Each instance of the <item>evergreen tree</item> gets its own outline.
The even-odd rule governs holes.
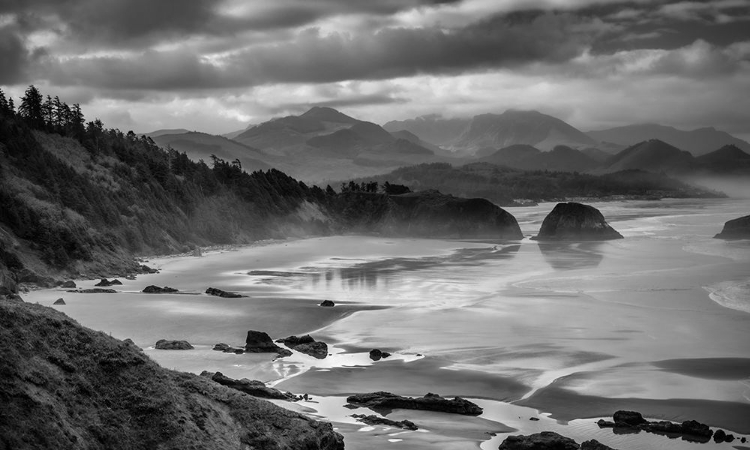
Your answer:
[[[19,115],[24,118],[31,127],[35,129],[44,129],[45,125],[43,110],[43,96],[35,86],[30,85],[25,92],[19,107]]]

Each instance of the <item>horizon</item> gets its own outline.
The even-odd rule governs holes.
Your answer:
[[[358,119],[381,124],[433,114],[460,118],[512,109],[535,110],[558,118],[585,132],[635,124],[654,123],[686,130],[712,127],[750,141],[750,98],[737,94],[750,91],[750,0],[632,2],[616,0],[535,1],[427,0],[370,3],[335,0],[254,2],[252,8],[238,0],[181,2],[172,0],[158,2],[74,0],[69,2],[31,1],[0,5],[0,62],[0,85],[8,95],[19,98],[31,83],[45,93],[57,95],[66,103],[80,103],[90,121],[99,117],[107,126],[142,133],[179,128],[220,135],[283,116],[300,114],[314,106],[329,106]]]

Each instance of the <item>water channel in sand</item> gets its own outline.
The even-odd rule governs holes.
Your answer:
[[[735,431],[750,432],[750,273],[750,241],[726,242],[712,238],[727,220],[748,214],[750,201],[667,200],[663,201],[593,203],[626,239],[608,242],[547,244],[530,241],[553,204],[507,209],[517,217],[526,238],[509,242],[430,240],[350,236],[307,239],[190,257],[152,259],[162,273],[125,281],[120,293],[108,295],[73,294],[54,290],[31,292],[25,299],[49,305],[61,295],[68,304],[59,308],[86,326],[133,340],[164,367],[196,372],[218,370],[232,377],[261,379],[287,391],[312,393],[321,403],[300,404],[335,422],[345,434],[348,449],[391,443],[402,448],[471,448],[483,440],[485,448],[497,448],[510,427],[528,433],[548,428],[581,440],[593,437],[609,445],[630,448],[684,448],[690,444],[651,435],[622,437],[597,428],[589,418],[562,424],[555,421],[609,415],[620,405],[637,405],[659,417],[675,420],[694,418]],[[422,396],[428,391],[479,399],[486,412],[480,419],[456,419],[452,427],[439,415],[399,411],[393,417],[410,418],[431,432],[403,432],[358,426],[342,406],[346,394],[380,390]],[[322,361],[302,355],[274,361],[264,355],[231,355],[209,350],[217,342],[241,345],[248,329],[267,331],[274,338],[307,332],[332,346],[332,356]],[[160,338],[189,340],[197,349],[189,352],[159,351],[150,348]],[[248,299],[222,299],[202,294],[208,286],[244,293]],[[183,293],[157,296],[138,293],[148,284],[173,286]],[[393,358],[373,363],[366,355],[373,347],[393,352]],[[324,298],[338,303],[334,309],[317,306]],[[487,432],[501,432],[492,440]],[[87,288],[96,281],[78,283]]]

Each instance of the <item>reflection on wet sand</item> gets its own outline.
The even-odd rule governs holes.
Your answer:
[[[553,268],[557,270],[571,270],[597,267],[602,261],[604,257],[602,249],[604,242],[584,242],[580,243],[568,242],[546,242],[544,243],[539,243],[539,248],[546,262]]]

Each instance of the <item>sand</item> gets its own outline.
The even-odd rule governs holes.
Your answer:
[[[125,281],[118,294],[97,296],[50,290],[31,293],[25,299],[47,304],[62,296],[68,305],[58,307],[85,325],[120,338],[132,338],[163,366],[194,372],[219,370],[232,377],[261,379],[287,391],[312,394],[319,403],[287,404],[332,421],[346,436],[347,448],[397,447],[402,448],[494,448],[514,428],[521,434],[549,429],[581,440],[592,437],[619,449],[676,448],[686,444],[652,436],[613,437],[611,430],[599,431],[591,419],[608,416],[621,407],[639,409],[648,417],[675,420],[696,419],[736,432],[749,433],[750,317],[741,307],[749,279],[750,247],[711,239],[724,222],[750,207],[750,202],[671,201],[667,202],[619,202],[597,205],[625,240],[580,244],[540,244],[529,240],[552,205],[513,210],[527,238],[514,243],[404,239],[346,236],[293,241],[187,257],[152,259],[147,264],[161,268],[162,273]],[[346,394],[378,390],[421,396],[429,392],[474,399],[486,409],[485,415],[465,423],[452,415],[426,416],[397,410],[389,418],[418,419],[428,432],[403,432],[359,425],[342,408]],[[332,356],[321,361],[295,353],[292,357],[274,361],[274,355],[230,355],[210,350],[216,342],[241,345],[249,328],[268,332],[274,338],[308,333],[328,343]],[[153,350],[150,346],[160,338],[189,340],[197,349],[183,352]],[[138,293],[148,284],[169,285],[187,293],[180,295],[148,295]],[[203,294],[208,286],[243,293],[248,298],[223,299]],[[374,362],[366,354],[374,347],[393,352],[391,359]],[[727,301],[712,300],[711,287],[719,286]],[[317,306],[325,298],[338,304],[331,309]],[[90,288],[96,280],[78,284]],[[718,449],[732,446],[707,444]]]

